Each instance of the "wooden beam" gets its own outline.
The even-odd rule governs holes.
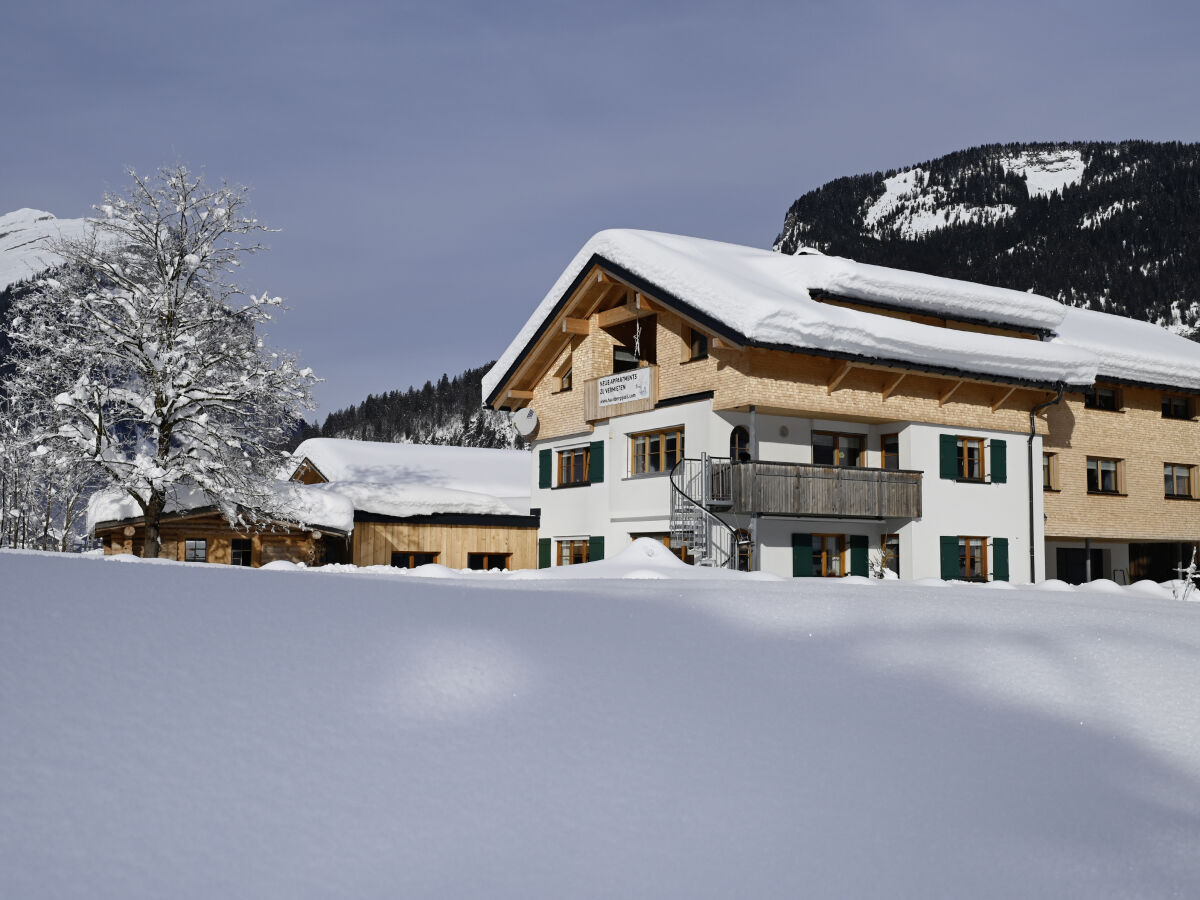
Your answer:
[[[903,372],[882,389],[881,402],[886,402],[889,397],[896,391],[899,386],[908,376],[909,372]]]
[[[602,328],[608,328],[638,318],[642,313],[631,303],[600,312],[597,316],[598,325]]]
[[[585,335],[589,334],[589,321],[586,319],[566,317],[562,321],[562,332],[570,334]]]
[[[835,374],[831,381],[827,385],[827,395],[830,395],[846,377],[854,367],[852,363],[847,360]]]
[[[1012,386],[996,401],[991,406],[992,413],[995,413],[1014,392],[1018,389],[1017,386]]]
[[[951,387],[939,397],[938,406],[942,407],[947,401],[962,385],[966,383],[966,379],[960,379],[955,381]]]
[[[714,336],[709,345],[717,349],[723,349],[739,351],[744,349],[743,346],[732,341],[727,338]],[[703,331],[705,329],[699,329]]]
[[[655,307],[643,293],[639,292],[635,292],[634,301],[635,308],[645,313],[652,313],[657,311]]]
[[[510,389],[506,392],[509,399],[522,400],[532,400],[534,397],[534,391]]]

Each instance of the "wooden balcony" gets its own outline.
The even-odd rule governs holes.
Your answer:
[[[880,469],[755,461],[736,464],[723,463],[729,470],[729,484],[732,509],[739,513],[789,516],[885,519],[898,518],[918,518],[921,514],[922,473],[918,471]],[[714,483],[719,477],[714,464]]]
[[[615,416],[652,410],[658,401],[658,365],[649,365],[624,372],[584,381],[584,408],[585,418],[589,423]]]

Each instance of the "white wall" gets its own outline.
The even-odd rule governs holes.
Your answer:
[[[880,466],[880,436],[899,433],[901,469],[923,471],[923,518],[884,522],[831,519],[815,520],[760,520],[760,568],[784,576],[792,575],[791,534],[797,532],[868,534],[870,552],[879,552],[881,534],[899,533],[901,571],[905,579],[941,577],[940,538],[943,534],[1008,538],[1010,579],[1018,584],[1029,581],[1029,528],[1027,435],[910,423],[872,424],[757,414],[755,420],[759,459],[786,462],[811,463],[811,434],[814,429],[865,435],[867,466]],[[630,472],[629,434],[671,427],[684,427],[686,456],[695,458],[703,452],[721,459],[728,455],[730,431],[737,425],[750,426],[749,413],[714,413],[708,399],[616,418],[596,426],[594,433],[535,443],[532,464],[533,506],[542,508],[540,537],[553,539],[604,535],[608,557],[627,546],[630,533],[669,531],[670,486],[668,473],[634,476]],[[943,432],[988,440],[987,473],[991,474],[991,439],[1000,438],[1007,442],[1007,483],[971,484],[940,478],[940,436]],[[605,441],[604,483],[547,490],[538,488],[538,451],[588,445],[594,441]],[[1040,470],[1041,441],[1035,437],[1035,539],[1036,579],[1046,577]],[[749,521],[729,519],[735,527],[749,527]],[[557,455],[552,457],[557,475]]]

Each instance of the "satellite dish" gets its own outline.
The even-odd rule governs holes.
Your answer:
[[[512,421],[519,434],[523,437],[528,437],[534,432],[538,424],[538,418],[536,412],[530,407],[525,407],[513,414]]]

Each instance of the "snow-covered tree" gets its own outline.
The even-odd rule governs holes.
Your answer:
[[[6,323],[14,368],[4,390],[34,427],[36,453],[79,468],[134,500],[146,519],[145,555],[159,555],[159,520],[173,492],[182,487],[203,489],[232,523],[251,525],[277,514],[271,482],[280,463],[279,448],[303,410],[311,407],[312,371],[299,368],[292,356],[268,351],[256,331],[282,302],[276,297],[247,295],[231,280],[242,258],[263,249],[257,239],[267,229],[246,214],[247,189],[223,184],[213,188],[182,166],[162,169],[151,179],[133,173],[128,196],[106,195],[89,238],[54,246],[68,263],[55,277],[43,279],[37,291],[15,302]]]

